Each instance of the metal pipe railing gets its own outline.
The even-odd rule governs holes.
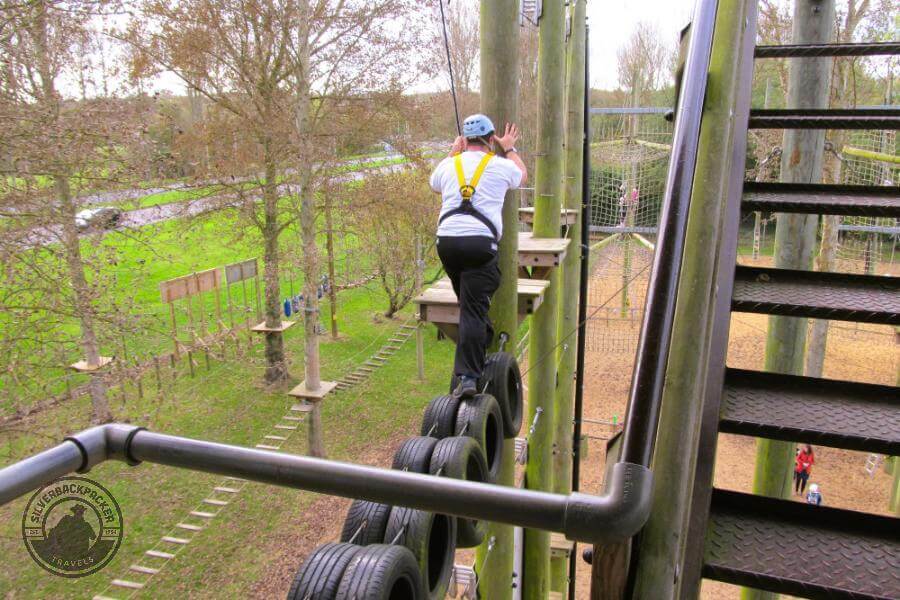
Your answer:
[[[638,344],[625,425],[621,461],[650,466],[659,418],[679,279],[684,249],[688,213],[696,163],[702,113],[706,89],[717,5],[717,0],[698,0],[695,8],[680,97],[677,104],[673,142],[653,263],[647,291],[647,303]]]
[[[112,424],[93,428],[67,438],[63,443],[40,454],[0,470],[0,506],[72,471],[85,472],[106,459],[121,460],[133,465],[148,462],[235,477],[281,486],[408,507],[461,517],[498,522],[523,527],[562,532],[570,539],[591,543],[609,542],[630,537],[642,527],[649,513],[651,473],[639,465],[617,464],[602,496],[579,494],[560,495],[306,457],[153,433],[136,426]]]

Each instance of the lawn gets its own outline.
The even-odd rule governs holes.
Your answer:
[[[99,573],[79,580],[67,580],[48,575],[30,560],[19,535],[24,498],[1,508],[3,533],[0,545],[8,559],[0,570],[0,595],[7,597],[90,597],[104,589],[112,577],[118,577],[205,496],[217,477],[152,465],[131,468],[119,463],[106,463],[89,474],[111,490],[123,509],[126,532],[124,542],[113,562]],[[290,403],[283,391],[266,390],[260,386],[263,363],[259,344],[248,357],[214,362],[208,371],[202,365],[192,379],[183,368],[176,381],[166,377],[162,393],[157,396],[146,383],[143,400],[132,385],[125,390],[125,402],[114,402],[118,420],[148,426],[151,430],[250,446],[256,444],[285,411]],[[251,484],[231,506],[166,568],[142,594],[147,598],[206,597],[244,597],[267,573],[266,542],[302,518],[315,494]],[[401,435],[414,433],[422,409],[432,395],[445,391],[453,346],[446,342],[437,342],[430,331],[426,338],[427,374],[425,383],[415,378],[415,347],[411,339],[371,380],[349,391],[330,396],[322,407],[329,457],[348,460]],[[322,338],[323,378],[336,378],[364,360],[412,313],[409,307],[398,320],[387,322],[380,318],[381,294],[376,289],[362,288],[342,294],[343,332],[339,341]],[[53,408],[2,434],[3,463],[58,442],[66,433],[86,427],[87,399],[79,399]],[[302,329],[296,328],[285,334],[295,378],[302,377]],[[305,452],[305,431],[296,433],[284,450],[296,453]]]

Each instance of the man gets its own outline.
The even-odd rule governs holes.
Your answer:
[[[515,147],[519,134],[515,124],[507,124],[503,136],[496,136],[494,125],[488,117],[477,114],[466,118],[463,124],[463,134],[454,141],[449,156],[438,164],[430,179],[432,190],[442,194],[442,204],[437,233],[437,250],[460,304],[459,337],[456,350],[454,372],[460,382],[453,394],[462,397],[473,397],[477,390],[477,381],[483,372],[486,348],[490,345],[494,333],[488,315],[491,298],[499,285],[500,275],[497,258],[498,244],[503,233],[502,210],[506,192],[525,183],[528,172]]]

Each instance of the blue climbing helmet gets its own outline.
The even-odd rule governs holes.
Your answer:
[[[488,117],[482,114],[474,114],[466,118],[463,123],[463,136],[466,138],[485,137],[493,133],[495,130],[493,123]]]

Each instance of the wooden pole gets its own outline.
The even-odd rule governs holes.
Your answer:
[[[540,23],[538,51],[538,125],[535,188],[534,238],[554,238],[559,236],[561,200],[563,195],[565,90],[565,3],[561,0],[544,2]],[[554,414],[554,401],[557,377],[557,328],[559,309],[560,269],[552,269],[549,277],[550,285],[545,294],[544,301],[533,317],[529,350],[529,400],[527,424],[537,422],[529,438],[528,461],[526,467],[526,487],[533,490],[549,491],[553,490]],[[529,529],[524,532],[523,593],[526,598],[546,598],[550,591],[550,537],[548,532]]]
[[[555,493],[567,494],[572,491],[574,396],[575,392],[574,383],[577,352],[578,304],[580,284],[581,234],[581,217],[584,140],[585,42],[586,0],[577,0],[570,6],[571,28],[567,59],[565,153],[565,207],[576,211],[578,218],[568,229],[568,236],[571,241],[561,267],[562,287],[557,339],[562,340],[559,362],[559,385],[556,391],[554,423],[556,448],[553,458],[554,483],[552,488]],[[574,560],[574,549],[569,559],[561,558],[551,561],[552,580],[551,589],[568,598],[569,560]]]
[[[724,233],[723,213],[731,179],[735,130],[747,124],[734,122],[739,103],[740,75],[753,56],[742,47],[746,23],[754,21],[756,0],[720,0],[716,14],[707,85],[678,291],[657,437],[652,464],[654,480],[650,518],[636,541],[639,559],[635,569],[633,598],[678,598],[682,579],[681,558],[688,530],[705,384],[707,377],[712,334],[711,315],[715,308],[719,251]]]
[[[490,117],[498,129],[516,121],[519,90],[518,72],[519,36],[519,0],[480,0],[480,49],[481,111]],[[517,343],[518,313],[517,281],[518,277],[518,192],[508,192],[503,209],[503,235],[499,244],[500,285],[493,298],[489,314],[496,332],[504,332],[510,337],[505,349],[514,352]],[[513,528],[506,525],[490,524],[484,543],[476,549],[476,566],[479,570],[479,595],[486,600],[505,600],[512,597],[514,559]],[[515,452],[514,439],[504,439],[502,462],[497,483],[509,486],[515,485]],[[488,542],[493,538],[493,549],[488,550]],[[496,338],[492,350],[498,349]]]
[[[765,371],[803,375],[808,319],[770,315],[765,354]],[[779,213],[776,217],[775,268],[810,270],[816,243],[817,215]],[[786,130],[783,137],[781,172],[782,182],[820,183],[822,178],[824,130]],[[787,107],[795,109],[828,108],[832,63],[831,57],[793,58],[789,64]],[[753,493],[788,499],[791,491],[790,481],[794,459],[794,445],[789,442],[759,439],[757,443],[757,454]],[[835,0],[796,0],[794,6],[792,44],[828,43],[832,41],[835,15]],[[743,600],[777,599],[778,594],[745,588],[741,596]]]
[[[173,349],[174,355],[178,356],[179,350],[179,346],[177,334],[177,323],[175,309],[172,301],[168,302],[169,306],[171,322],[172,331]]]

